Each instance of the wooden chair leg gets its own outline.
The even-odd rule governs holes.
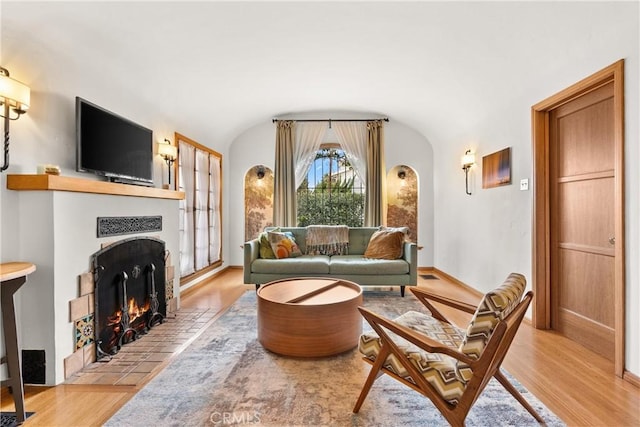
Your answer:
[[[389,354],[389,350],[387,346],[383,346],[380,351],[371,369],[356,403],[353,410],[353,413],[358,413],[363,403],[367,396],[370,389],[377,378],[382,374],[381,370],[383,365]]]
[[[545,424],[545,422],[542,418],[513,385],[509,381],[502,373],[500,370],[497,370],[494,375],[494,376],[503,386],[540,424]]]

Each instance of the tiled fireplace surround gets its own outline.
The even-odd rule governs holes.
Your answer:
[[[72,379],[82,373],[95,358],[95,348],[88,338],[80,343],[76,337],[76,328],[87,324],[94,305],[92,293],[90,257],[104,245],[125,238],[140,236],[153,236],[164,241],[172,259],[168,262],[167,277],[174,278],[173,264],[179,252],[179,199],[170,197],[164,197],[112,194],[95,194],[84,190],[94,184],[82,182],[81,189],[61,190],[57,188],[44,188],[40,191],[19,191],[11,195],[16,206],[15,218],[8,219],[16,225],[16,234],[19,238],[9,257],[34,263],[37,268],[16,296],[16,313],[20,346],[24,350],[45,350],[46,385],[55,385]],[[125,236],[101,237],[96,232],[98,217],[119,217],[162,216],[162,230],[154,233],[135,233]],[[153,329],[169,331],[179,327],[189,330],[200,325],[204,314],[179,310],[179,280],[169,279],[170,310],[172,314],[165,323]],[[124,347],[114,360],[130,358],[127,354],[156,340],[166,347],[179,345],[186,338],[171,332],[168,339],[158,338],[153,330],[143,338]],[[148,356],[147,360],[161,357],[164,352],[159,348],[160,356]],[[191,323],[190,326],[179,326],[180,322]],[[156,283],[158,291],[163,289]],[[146,358],[138,354],[137,359]]]
[[[95,317],[95,289],[94,276],[92,272],[84,272],[79,277],[79,297],[69,301],[69,316],[75,327],[75,347],[73,353],[64,359],[64,380],[69,380],[72,375],[96,362]],[[174,284],[175,268],[172,263],[172,257],[169,253],[165,259],[165,286],[159,286],[158,296],[166,299],[167,305],[167,320],[176,318],[175,313],[177,309],[177,300],[174,296]],[[138,343],[138,347],[155,347]],[[103,243],[102,248],[108,247],[111,243]],[[133,345],[137,342],[132,342],[125,345]],[[144,336],[140,340],[148,337]]]

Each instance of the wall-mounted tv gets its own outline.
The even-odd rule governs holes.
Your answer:
[[[76,167],[77,171],[90,172],[107,177],[110,181],[130,183],[145,185],[153,185],[153,131],[144,127],[81,98],[76,96],[76,142],[77,158]]]

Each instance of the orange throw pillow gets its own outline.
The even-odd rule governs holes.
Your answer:
[[[289,258],[301,256],[302,254],[291,232],[274,232],[268,231],[268,238],[275,256],[278,259]]]
[[[373,233],[364,254],[364,258],[379,259],[396,259],[401,257],[405,238],[404,232],[381,230]]]

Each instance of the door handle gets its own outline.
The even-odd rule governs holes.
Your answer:
[[[608,240],[611,245],[615,245],[615,238],[614,236],[610,236]]]

